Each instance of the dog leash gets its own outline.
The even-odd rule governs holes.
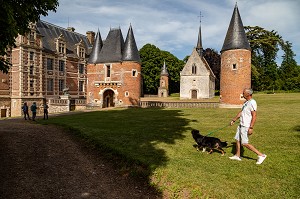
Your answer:
[[[206,137],[214,133],[227,127],[231,125],[229,124],[226,125],[218,129],[212,131],[208,133],[205,137]]]

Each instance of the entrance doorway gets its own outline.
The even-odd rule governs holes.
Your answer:
[[[111,90],[106,90],[103,94],[103,108],[114,107],[114,92]]]
[[[197,90],[192,90],[191,95],[192,100],[193,99],[197,99]]]

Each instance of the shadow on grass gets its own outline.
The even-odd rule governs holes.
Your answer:
[[[183,117],[183,113],[179,110],[162,109],[156,108],[150,109],[133,108],[129,109],[115,109],[107,111],[103,110],[94,112],[74,114],[51,118],[46,122],[66,127],[78,136],[85,139],[90,144],[106,154],[109,160],[113,160],[118,168],[121,168],[122,172],[127,173],[140,178],[142,176],[148,180],[153,171],[158,167],[166,165],[168,161],[167,150],[172,149],[171,145],[175,145],[176,141],[185,138],[184,132],[191,129],[188,126],[191,121]]]
[[[243,146],[241,146],[241,152],[240,153],[241,157],[246,159],[250,159],[254,160],[255,159],[244,155],[245,150]],[[232,148],[231,152],[234,156],[236,152],[236,142],[232,142],[231,145],[232,143]]]

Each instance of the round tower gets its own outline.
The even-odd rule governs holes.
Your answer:
[[[225,39],[221,52],[221,62],[220,85],[220,98],[221,106],[230,105],[228,106],[240,105],[244,103],[244,100],[242,96],[243,90],[245,88],[251,88],[251,49],[245,33],[244,28],[239,12],[237,4],[234,9],[233,13],[227,33]]]

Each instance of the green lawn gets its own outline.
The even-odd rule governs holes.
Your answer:
[[[108,110],[55,117],[51,117],[48,121],[38,121],[43,123],[63,125],[76,130],[84,137],[103,150],[127,160],[126,164],[131,163],[132,174],[146,174],[150,184],[155,186],[170,198],[299,198],[300,194],[300,154],[300,93],[282,94],[254,94],[258,104],[258,118],[254,130],[254,134],[249,138],[252,144],[268,156],[262,165],[255,165],[257,155],[245,149],[242,162],[230,160],[228,157],[232,155],[234,146],[234,137],[236,126],[228,127],[216,132],[211,135],[219,138],[224,141],[228,141],[229,146],[225,149],[226,155],[222,156],[217,152],[210,155],[206,153],[198,152],[193,147],[194,141],[190,132],[192,128],[198,129],[205,135],[214,130],[225,126],[237,113],[239,109],[141,109],[137,108]],[[139,167],[148,169],[143,169],[139,172]]]

